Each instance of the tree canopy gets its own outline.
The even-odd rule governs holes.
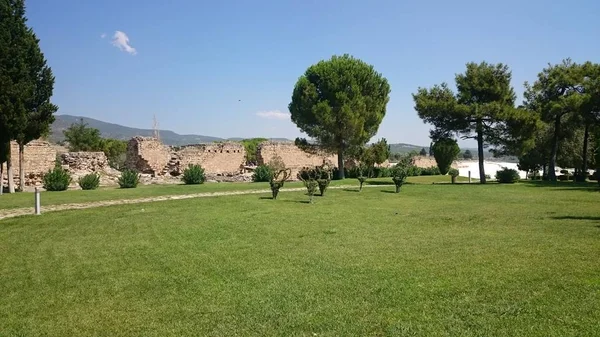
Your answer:
[[[390,87],[387,80],[370,65],[347,54],[342,56],[334,56],[328,60],[321,61],[309,67],[296,83],[289,106],[292,121],[306,134],[317,141],[322,147],[338,154],[339,179],[344,177],[344,155],[354,148],[361,147],[369,141],[376,133],[380,124],[386,114],[386,106],[389,100]]]
[[[24,145],[32,140],[48,133],[50,125],[54,120],[53,114],[59,109],[49,101],[53,93],[54,77],[51,70],[48,66],[39,46],[39,41],[32,29],[27,27],[24,0],[8,0],[0,2],[0,146],[4,146],[12,140],[16,140],[19,145],[20,177],[21,188],[24,184],[24,175],[23,153]],[[8,171],[12,170],[10,147],[8,147],[7,160]],[[14,192],[12,172],[9,172],[9,191]]]
[[[433,151],[436,162],[441,174],[443,175],[447,174],[450,169],[452,164],[457,158],[460,152],[460,149],[455,139],[447,138],[441,138],[436,141],[433,145]]]
[[[455,78],[457,89],[456,95],[445,82],[429,89],[421,88],[413,95],[416,110],[420,118],[426,123],[433,125],[430,136],[434,142],[444,138],[450,138],[457,133],[462,139],[473,139],[477,141],[478,149],[480,182],[486,183],[484,164],[484,147],[491,144],[498,146],[503,144],[504,134],[513,131],[509,123],[524,120],[524,113],[513,106],[516,97],[510,82],[512,75],[507,66],[502,64],[481,63],[468,63],[465,74],[457,74]]]
[[[471,151],[467,149],[463,154],[463,159],[468,160],[469,160],[473,159],[473,155]]]

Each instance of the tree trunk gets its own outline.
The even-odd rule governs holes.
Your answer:
[[[345,179],[344,164],[344,158],[343,156],[344,152],[342,147],[341,146],[339,150],[338,148],[338,179],[341,179],[339,180]]]
[[[20,191],[24,191],[25,187],[25,180],[24,159],[24,144],[19,144],[19,189]]]
[[[585,127],[583,143],[583,148],[582,159],[583,161],[581,169],[582,170],[581,174],[587,179],[588,171],[588,155],[589,129],[590,125],[586,123]]]
[[[3,183],[4,164],[5,163],[0,163],[0,195],[4,194],[3,193],[4,186]]]
[[[9,144],[7,155],[7,159],[6,163],[7,169],[8,187],[9,193],[15,193],[14,179],[13,175],[13,171],[11,153],[11,147]]]
[[[485,173],[484,160],[483,135],[483,132],[482,121],[478,120],[480,121],[477,121],[477,137],[478,155],[479,169],[480,183],[485,185],[486,181]]]
[[[559,137],[561,122],[560,124],[561,118],[560,116],[555,119],[555,128],[553,137],[552,142],[552,146],[549,164],[548,180],[555,182],[557,181],[556,172],[556,164],[557,156],[559,141]]]

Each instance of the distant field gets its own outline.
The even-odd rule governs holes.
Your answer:
[[[406,184],[400,194],[391,193],[394,186],[375,186],[358,193],[355,188],[332,190],[311,205],[302,191],[282,193],[279,200],[269,200],[269,193],[161,202],[49,213],[0,221],[0,336],[467,336],[597,336],[600,313],[600,194],[594,185],[517,184],[513,185],[437,184]],[[152,193],[163,186],[151,186],[137,190]],[[170,191],[178,191],[185,186],[172,186]]]

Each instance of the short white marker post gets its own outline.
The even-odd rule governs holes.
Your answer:
[[[41,207],[40,196],[40,192],[38,187],[36,187],[35,190],[35,215],[40,215],[41,213]]]
[[[471,171],[468,171],[468,175],[469,183],[471,183]]]

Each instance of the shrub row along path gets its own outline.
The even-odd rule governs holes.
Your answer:
[[[41,213],[48,212],[69,210],[76,209],[83,209],[100,207],[116,205],[144,203],[161,201],[208,197],[239,195],[256,194],[271,193],[270,189],[262,189],[258,190],[234,191],[213,192],[197,193],[193,194],[173,195],[159,196],[142,198],[111,200],[82,203],[74,203],[44,206],[42,198],[41,202]],[[34,214],[34,208],[32,204],[32,207],[20,208],[14,209],[0,210],[0,220],[8,218],[26,215],[30,215]],[[303,187],[297,188],[282,188],[279,192],[290,192],[307,190]],[[354,185],[342,185],[340,186],[331,186],[327,189],[358,188]],[[367,185],[362,187],[382,187],[375,185]]]

